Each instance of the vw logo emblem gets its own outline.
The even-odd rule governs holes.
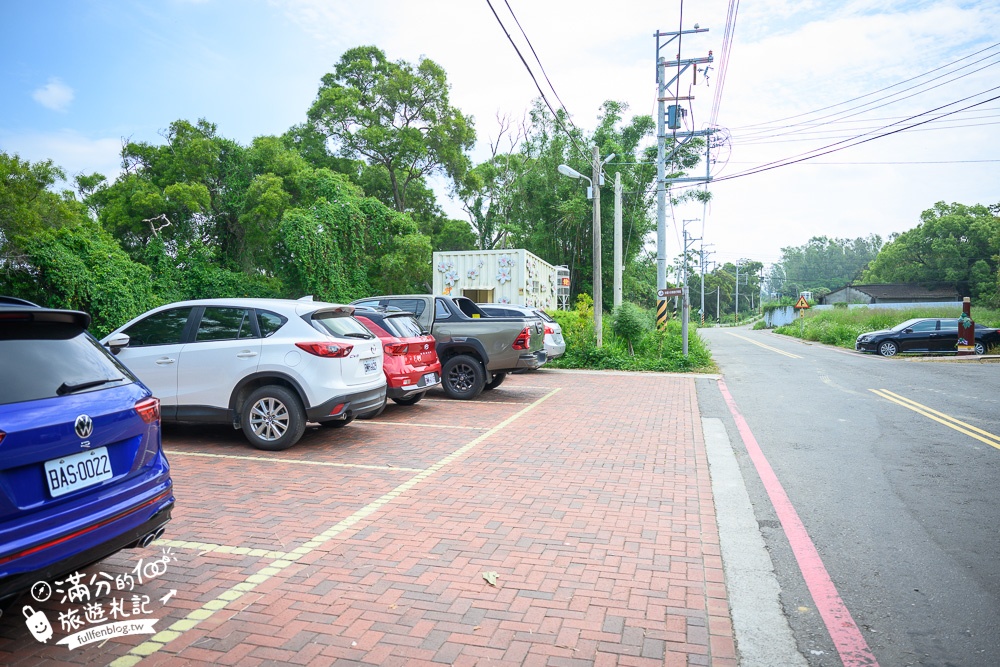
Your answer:
[[[92,434],[93,428],[93,423],[91,418],[87,414],[82,414],[76,418],[74,427],[76,435],[82,439],[88,438]]]

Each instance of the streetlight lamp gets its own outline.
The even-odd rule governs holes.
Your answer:
[[[594,322],[597,348],[601,348],[603,343],[602,319],[603,303],[602,297],[601,230],[600,205],[600,187],[603,183],[602,167],[609,161],[614,158],[616,154],[612,154],[600,161],[598,146],[593,146],[593,178],[589,178],[565,164],[559,165],[557,169],[563,175],[576,179],[584,178],[591,184],[588,188],[588,199],[593,199],[593,286]]]

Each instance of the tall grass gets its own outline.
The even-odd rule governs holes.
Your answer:
[[[853,349],[857,337],[863,333],[890,328],[908,319],[928,317],[945,318],[955,318],[961,316],[961,310],[951,307],[944,307],[930,305],[904,310],[871,308],[837,309],[807,312],[805,317],[790,324],[775,328],[776,333],[797,337],[826,344]],[[1000,327],[1000,311],[973,307],[972,316],[977,325],[993,327]]]

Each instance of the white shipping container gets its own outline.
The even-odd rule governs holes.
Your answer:
[[[439,252],[433,252],[433,293],[437,295],[465,296],[478,303],[510,303],[555,310],[558,306],[556,287],[556,268],[528,251],[521,249]]]

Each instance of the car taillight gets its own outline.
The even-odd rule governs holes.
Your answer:
[[[326,358],[344,358],[348,356],[353,349],[353,345],[346,345],[337,343],[321,342],[312,342],[308,343],[300,342],[295,344],[299,348],[313,355]]]
[[[6,434],[5,432],[1,431],[0,432],[0,442],[1,444]]]
[[[135,403],[135,409],[144,422],[148,424],[159,420],[160,416],[160,402],[158,398],[151,397]]]
[[[404,343],[385,344],[384,349],[387,354],[394,356],[401,356],[407,354],[409,351],[409,344]]]
[[[525,327],[513,343],[512,348],[516,350],[526,350],[530,348],[530,331],[528,327]]]
[[[546,324],[544,331],[545,335],[551,335],[555,333],[554,329],[550,326]]]

